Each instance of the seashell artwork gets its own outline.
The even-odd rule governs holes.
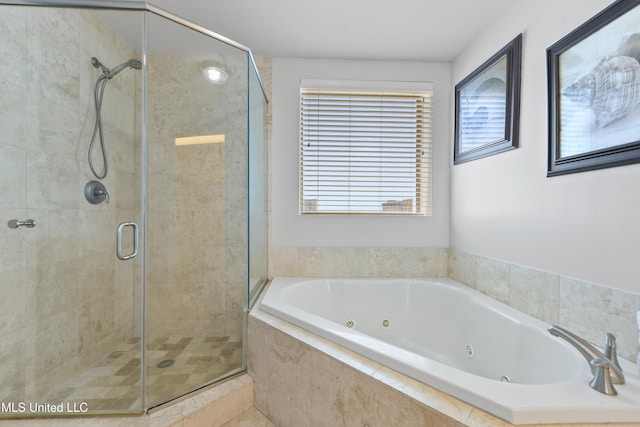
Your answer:
[[[591,108],[594,114],[596,125],[601,128],[629,114],[640,102],[640,63],[633,57],[620,55],[605,58],[588,74],[582,77],[563,91],[563,95],[578,104]],[[627,52],[632,53],[628,48]]]

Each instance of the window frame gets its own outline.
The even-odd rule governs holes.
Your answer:
[[[432,216],[433,141],[434,137],[433,123],[434,107],[434,97],[433,84],[429,82],[397,82],[329,80],[311,80],[301,79],[299,91],[299,186],[299,215],[366,215],[383,216],[387,215]],[[343,94],[345,98],[364,94],[368,96],[399,97],[409,96],[421,99],[415,108],[416,119],[411,125],[415,130],[415,141],[406,144],[415,146],[415,156],[413,177],[415,181],[411,196],[400,197],[399,190],[395,200],[367,199],[370,203],[380,203],[379,209],[358,209],[353,206],[344,206],[340,209],[309,209],[305,197],[305,183],[309,182],[305,176],[305,122],[303,107],[305,98],[310,93],[324,93]],[[385,187],[381,185],[385,173],[393,174],[386,169],[391,161],[385,161],[382,166],[374,183],[378,189]],[[377,159],[384,159],[382,150],[389,149],[392,143],[382,138],[376,142],[382,147]],[[348,184],[355,181],[350,171],[340,183]],[[350,154],[357,145],[349,143],[347,150]],[[407,210],[407,200],[412,200],[411,212]],[[349,188],[346,192],[351,198],[355,192]],[[346,129],[342,135],[346,136],[351,131]],[[383,108],[380,108],[379,114],[383,114]],[[371,147],[375,143],[371,142],[367,147]],[[405,161],[409,156],[401,157]],[[321,182],[321,176],[315,179]]]

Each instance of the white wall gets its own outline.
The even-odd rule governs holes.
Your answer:
[[[547,102],[546,49],[611,3],[611,0],[548,0],[528,1],[518,0],[489,28],[458,56],[452,64],[452,85],[456,84],[519,33],[524,32],[523,49],[520,149],[456,166],[451,170],[451,248],[495,258],[635,293],[640,293],[640,164],[548,178],[546,174],[547,148]]]
[[[450,63],[357,61],[273,58],[273,96],[272,100],[273,122],[271,164],[272,186],[270,247],[419,247],[448,248],[449,222],[449,168],[448,164],[451,100]],[[298,214],[299,96],[299,82],[303,79],[343,79],[409,81],[433,81],[435,96],[433,198],[433,213],[431,217],[348,216],[344,215],[302,216]]]

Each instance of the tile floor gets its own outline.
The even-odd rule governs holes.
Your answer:
[[[255,408],[250,408],[237,417],[223,425],[222,427],[276,427],[275,424],[270,421],[260,412]]]
[[[242,337],[207,337],[203,338],[183,337],[169,337],[155,339],[148,343],[148,360],[146,378],[148,398],[147,406],[152,407],[208,384],[230,372],[242,367]],[[118,412],[141,409],[140,390],[140,339],[132,339],[117,349],[55,393],[48,397],[47,402],[80,405],[83,401],[91,412]],[[165,361],[174,361],[166,367],[159,367],[159,363]],[[236,424],[243,427],[252,424]]]

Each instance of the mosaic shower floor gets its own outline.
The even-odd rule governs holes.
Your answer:
[[[204,338],[182,337],[155,338],[148,345],[148,364],[146,376],[146,383],[149,407],[155,406],[205,385],[242,366],[242,337],[208,337]],[[141,409],[140,394],[140,339],[133,339],[114,351],[47,399],[50,402],[84,403],[92,411],[123,411]]]

